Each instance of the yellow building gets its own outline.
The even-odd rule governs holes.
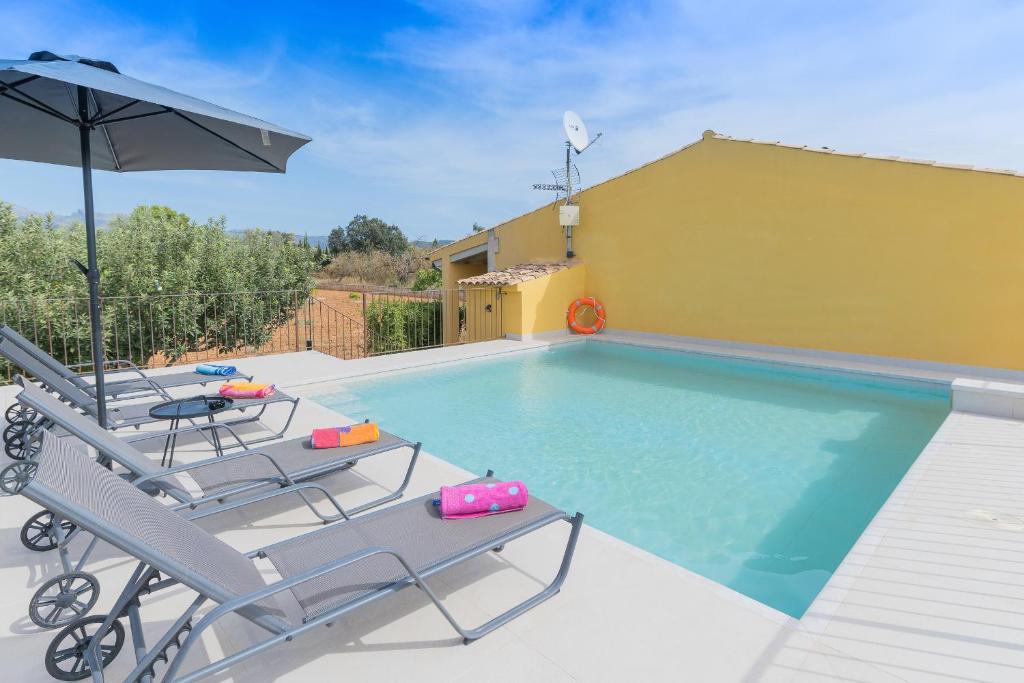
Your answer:
[[[574,232],[574,258],[566,262],[565,238],[553,203],[434,251],[431,257],[442,270],[445,288],[499,287],[500,293],[490,311],[505,335],[520,337],[565,330],[566,308],[577,296],[593,295],[605,304],[609,329],[1024,370],[1024,178],[1013,172],[730,138],[707,130],[701,140],[656,161],[581,192],[581,222]],[[553,267],[523,279],[512,268],[540,264]],[[465,325],[488,313],[466,299]]]

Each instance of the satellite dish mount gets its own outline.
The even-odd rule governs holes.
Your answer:
[[[563,193],[566,201],[559,208],[559,223],[564,228],[566,236],[566,258],[573,258],[572,237],[573,226],[579,225],[580,208],[574,201],[573,190],[579,191],[581,183],[578,170],[572,162],[572,151],[579,155],[603,135],[599,133],[593,139],[589,138],[585,124],[579,115],[570,110],[565,112],[563,118],[563,125],[567,138],[565,145],[565,168],[552,171],[556,182],[552,184],[534,184],[533,189],[556,191],[556,203]]]

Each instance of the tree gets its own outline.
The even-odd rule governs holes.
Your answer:
[[[349,250],[347,245],[346,230],[342,226],[338,226],[329,232],[327,250],[333,255]]]
[[[483,231],[486,229],[485,227],[475,222],[474,221],[472,228],[473,232],[475,233]]]
[[[273,231],[250,230],[241,235],[226,232],[223,217],[200,223],[167,207],[143,206],[116,218],[97,234],[104,303],[104,326],[109,357],[147,362],[151,353],[171,358],[191,350],[262,345],[294,312],[295,300],[303,300],[313,285],[314,253],[297,242],[293,234]],[[79,223],[55,227],[51,217],[32,216],[17,221],[9,205],[0,202],[0,318],[26,332],[46,329],[47,348],[59,349],[68,363],[88,360],[90,327],[87,308],[82,303],[87,283],[71,259],[85,260],[85,228]]]
[[[396,255],[408,249],[409,245],[408,241],[397,225],[389,224],[378,218],[370,218],[365,215],[356,215],[345,229],[345,251],[354,251],[364,253],[376,251],[382,251],[392,255]]]

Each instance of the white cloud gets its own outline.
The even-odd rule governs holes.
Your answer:
[[[378,214],[414,235],[462,235],[474,221],[492,224],[550,199],[529,189],[530,183],[545,181],[562,154],[561,112],[576,108],[605,139],[577,161],[588,185],[676,149],[710,128],[730,134],[873,152],[1024,169],[1024,143],[1018,142],[1024,103],[1024,64],[1018,44],[1024,13],[1020,5],[997,2],[818,3],[814,2],[652,3],[566,6],[481,0],[456,4],[424,1],[420,6],[438,17],[428,28],[398,28],[383,38],[379,50],[358,57],[375,66],[302,58],[303,47],[280,41],[254,46],[252,52],[211,61],[187,27],[149,27],[108,15],[77,17],[74,5],[0,11],[0,21],[21,27],[6,47],[16,55],[44,47],[112,59],[125,71],[310,134],[315,141],[294,158],[286,178],[208,174],[154,174],[151,179],[126,182],[120,177],[102,185],[128,206],[164,187],[163,201],[195,213],[225,213],[243,225],[256,223],[317,233],[357,212]],[[78,201],[72,187],[65,201]]]

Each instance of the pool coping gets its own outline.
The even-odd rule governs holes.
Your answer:
[[[939,649],[923,639],[936,636],[901,629],[900,603],[888,611],[873,606],[872,623],[851,625],[844,596],[850,595],[850,603],[864,602],[864,592],[857,584],[891,529],[899,529],[895,536],[907,535],[896,516],[913,513],[915,488],[935,487],[933,470],[950,467],[950,444],[974,446],[971,456],[1012,448],[1014,475],[1024,479],[1024,459],[1015,458],[1024,440],[1024,426],[1016,412],[1024,398],[1024,388],[996,377],[947,378],[931,377],[931,381],[952,386],[953,409],[882,505],[806,612],[799,620],[623,540],[587,526],[586,533],[600,535],[601,541],[625,550],[638,559],[665,568],[661,575],[666,582],[676,575],[680,581],[699,582],[698,596],[706,591],[746,610],[747,614],[731,631],[715,620],[717,612],[692,612],[685,620],[707,621],[706,631],[739,638],[735,643],[694,652],[694,664],[719,658],[750,634],[758,617],[778,625],[779,637],[756,659],[765,666],[756,671],[785,671],[777,680],[790,680],[793,670],[848,676],[867,681],[918,679],[923,672],[946,678],[956,677],[956,669],[943,669],[959,653],[997,661],[977,664],[997,671],[990,680],[1021,680],[1005,674],[1011,662],[1017,675],[1024,670],[1024,651],[995,649],[975,632],[970,612],[959,611],[960,622],[941,624],[950,634]],[[579,343],[587,340],[555,334],[550,338],[521,341],[503,340],[346,362],[311,350],[237,360],[240,366],[252,363],[261,376],[282,376],[281,388],[308,397],[348,378],[407,371],[540,350],[564,343]],[[639,339],[613,332],[596,340],[678,350],[771,363],[840,371],[858,371],[828,362],[812,362],[806,357],[769,359],[717,346],[694,349],[687,340]],[[922,380],[914,369],[871,368],[860,371],[890,378]],[[531,627],[570,612],[571,604],[563,603],[544,615],[538,611]],[[972,458],[960,459],[963,470],[973,477],[981,477],[983,470],[972,471]],[[646,646],[628,651],[636,657],[661,657]],[[848,636],[854,626],[871,637],[858,639]],[[180,371],[189,365],[151,371],[155,374]],[[513,631],[515,644],[526,639],[526,634]],[[546,652],[550,659],[565,664],[552,649]],[[762,680],[752,674],[735,680]],[[1016,598],[1024,606],[1024,587]],[[1024,619],[1024,607],[1012,611]],[[985,501],[985,505],[998,506],[999,501]],[[907,668],[908,660],[922,668]],[[1017,604],[1003,605],[1006,613]],[[944,584],[935,591],[950,589]],[[686,647],[681,643],[673,652]],[[1011,540],[1018,546],[1019,536]]]
[[[952,366],[933,363],[827,352],[803,352],[797,349],[753,345],[609,330],[599,335],[587,337],[558,332],[534,336],[528,339],[500,341],[512,342],[511,346],[493,347],[487,342],[447,348],[459,350],[442,357],[410,358],[418,352],[393,355],[390,369],[355,368],[343,378],[333,378],[302,385],[303,394],[313,400],[342,380],[419,371],[449,365],[548,349],[559,345],[581,343],[606,343],[672,351],[732,360],[740,360],[778,367],[833,372],[921,383],[950,388],[950,412],[844,556],[804,614],[828,612],[821,595],[843,589],[834,582],[837,576],[851,577],[857,575],[850,562],[851,556],[870,556],[888,527],[883,520],[900,509],[906,494],[919,480],[923,468],[920,461],[954,412],[967,412],[998,417],[1024,417],[1024,385],[1006,381],[1010,377],[1024,377],[1024,373],[1013,371],[994,371],[988,368],[969,368],[971,377],[959,377],[965,366]],[[808,622],[789,615],[619,538],[606,534],[610,538],[651,559],[667,564],[703,581],[713,590],[740,600],[778,622],[809,634],[820,632],[820,617]]]

